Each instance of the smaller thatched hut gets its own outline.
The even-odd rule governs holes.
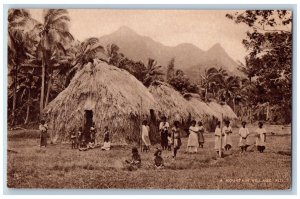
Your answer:
[[[109,65],[104,62],[94,60],[94,64],[88,64],[81,70],[77,72],[67,88],[58,95],[45,109],[49,122],[50,130],[52,130],[51,138],[53,142],[60,141],[68,141],[70,131],[77,131],[78,128],[84,126],[88,122],[90,126],[94,121],[98,132],[97,141],[101,140],[103,136],[102,130],[106,125],[112,133],[112,139],[114,143],[124,143],[138,140],[141,119],[149,117],[152,110],[156,110],[158,106],[152,95],[142,83],[126,71]]]

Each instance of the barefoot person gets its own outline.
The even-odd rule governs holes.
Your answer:
[[[242,123],[242,126],[239,130],[239,134],[240,138],[239,142],[239,146],[241,149],[241,153],[246,152],[247,148],[249,145],[248,137],[250,133],[249,132],[248,128],[246,128],[246,123],[244,120]]]
[[[261,122],[258,123],[259,126],[256,130],[256,142],[257,150],[261,153],[263,153],[266,147],[266,131],[264,127],[263,129],[263,123]]]
[[[180,149],[181,145],[181,140],[179,128],[179,121],[175,121],[174,123],[174,127],[172,129],[172,137],[173,153],[173,157],[175,160],[177,153],[177,151]]]
[[[164,168],[164,162],[162,156],[162,152],[159,148],[154,154],[155,158],[154,159],[154,164],[155,168],[159,169]]]
[[[191,126],[189,128],[189,134],[187,148],[187,152],[190,153],[197,153],[199,145],[198,137],[198,133],[199,129],[196,125],[196,121],[194,119],[191,123]]]
[[[143,151],[149,152],[151,143],[149,137],[149,132],[150,128],[149,128],[147,120],[144,120],[142,123],[142,133]]]
[[[218,155],[221,148],[221,153],[224,148],[223,139],[224,134],[222,133],[220,125],[221,125],[220,121],[218,121],[217,124],[215,131],[215,149]]]
[[[107,125],[106,127],[105,125],[104,130],[104,143],[102,147],[101,148],[102,150],[106,150],[106,151],[110,150],[111,145],[110,138],[110,133]]]
[[[39,127],[40,133],[40,147],[47,147],[47,143],[48,133],[47,134],[48,127],[46,123],[45,124],[45,120],[41,120]]]
[[[230,121],[228,120],[225,121],[225,126],[223,128],[223,134],[225,135],[224,138],[224,147],[226,151],[230,150],[232,147],[232,129],[230,125]]]
[[[201,121],[199,121],[198,124],[199,131],[198,132],[198,136],[199,144],[200,148],[203,148],[204,142],[205,142],[203,133],[204,133],[205,130],[203,125]]]
[[[168,146],[168,136],[169,124],[166,120],[166,117],[164,116],[163,115],[162,120],[160,123],[159,128],[161,135],[161,146],[163,150],[166,150]]]

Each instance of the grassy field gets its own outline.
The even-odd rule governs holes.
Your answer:
[[[149,153],[141,153],[142,161],[142,166],[139,170],[129,171],[123,163],[125,159],[129,159],[131,155],[131,146],[114,146],[111,151],[101,151],[99,148],[83,152],[76,150],[72,150],[70,145],[65,144],[51,145],[46,149],[40,149],[38,145],[38,134],[34,131],[28,131],[8,132],[7,173],[7,186],[11,188],[97,188],[101,189],[116,188],[178,189],[289,189],[291,182],[291,143],[290,128],[281,129],[281,126],[267,126],[266,130],[274,132],[267,137],[267,150],[262,154],[257,152],[253,146],[247,153],[241,154],[237,146],[238,142],[238,129],[234,129],[233,140],[235,144],[232,150],[232,154],[222,158],[217,158],[214,148],[214,137],[212,133],[205,134],[206,141],[203,149],[199,149],[199,153],[193,155],[184,153],[186,146],[187,138],[183,138],[183,147],[179,150],[177,159],[174,161],[171,157],[171,152],[163,152],[163,157],[166,164],[166,168],[158,170],[153,168],[153,155],[156,146],[153,146]],[[254,144],[253,133],[250,138]],[[250,132],[255,131],[251,127]]]

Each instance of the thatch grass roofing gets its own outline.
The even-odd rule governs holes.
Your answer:
[[[53,133],[52,138],[54,142],[58,140],[67,140],[69,135],[69,131],[77,130],[82,124],[85,110],[92,110],[94,115],[93,117],[96,124],[97,129],[102,130],[104,126],[108,126],[113,134],[114,139],[123,142],[127,139],[135,139],[129,136],[138,136],[139,129],[140,113],[145,116],[149,114],[150,109],[157,109],[157,104],[153,97],[144,85],[133,76],[126,71],[119,69],[104,62],[98,61],[98,63],[90,64],[86,65],[83,69],[77,72],[67,88],[58,95],[45,109],[50,122],[49,123]]]

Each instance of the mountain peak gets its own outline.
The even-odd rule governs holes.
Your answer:
[[[124,34],[137,34],[135,31],[127,26],[120,26],[118,30],[115,32],[118,32]]]

